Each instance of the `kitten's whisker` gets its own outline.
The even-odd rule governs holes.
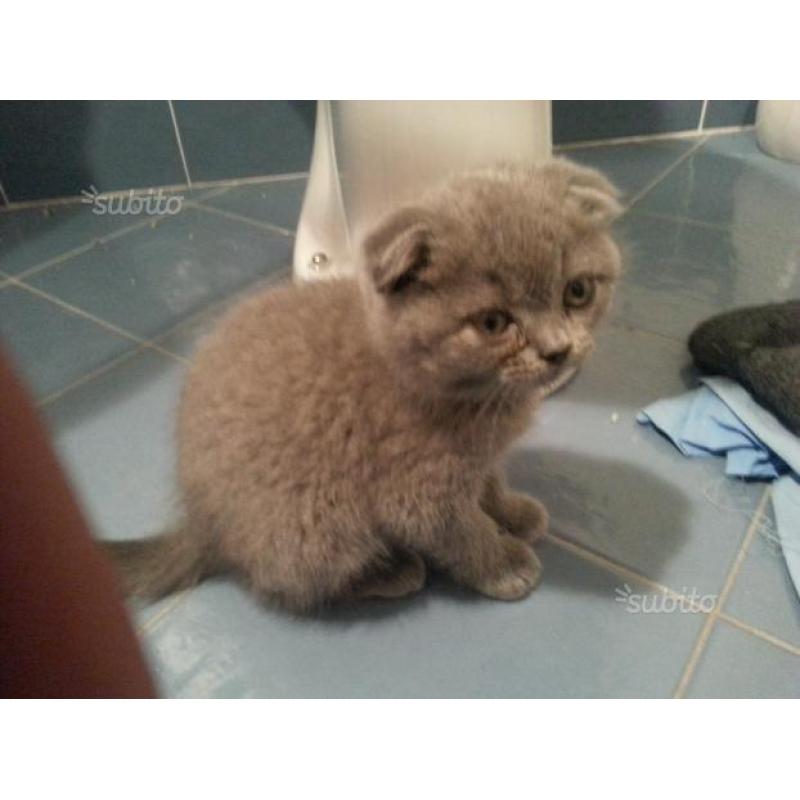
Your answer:
[[[488,411],[491,406],[493,401],[499,392],[502,391],[503,385],[501,384],[491,389],[486,398],[479,406],[478,411],[473,418],[473,422],[478,423],[483,415]]]

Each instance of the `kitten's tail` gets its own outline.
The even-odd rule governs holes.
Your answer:
[[[174,592],[194,586],[206,578],[222,570],[222,565],[212,549],[203,537],[195,535],[185,527],[179,527],[160,535],[141,539],[120,541],[106,541],[99,543],[112,559],[121,575],[127,595],[155,600]]]

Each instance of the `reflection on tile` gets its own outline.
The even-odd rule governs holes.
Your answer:
[[[628,264],[620,287],[615,318],[635,326],[685,341],[697,323],[716,313],[743,305],[783,300],[800,292],[800,238],[794,242],[750,226],[738,226],[728,230],[632,212],[628,214],[620,225],[620,231],[629,252]]]
[[[156,341],[160,347],[185,358],[190,358],[194,353],[200,340],[212,330],[219,318],[246,296],[272,286],[289,280],[289,272],[288,268],[264,279],[254,282],[241,291],[221,302],[215,304],[188,320]]]
[[[634,100],[602,100],[594,101],[578,100],[574,101],[553,101],[552,107],[553,121],[553,142],[564,143],[697,129],[703,101],[687,100]]]
[[[77,248],[88,246],[100,238],[115,234],[131,226],[136,220],[130,217],[94,214],[89,206],[77,203],[73,204],[6,212],[0,215],[0,270],[9,275],[17,275],[24,271],[49,261]]]
[[[789,574],[779,541],[771,506],[769,512],[759,530],[759,534],[753,542],[726,604],[725,611],[747,623],[774,635],[800,648],[800,598]]]
[[[261,222],[266,222],[290,230],[295,230],[298,221],[306,187],[306,178],[297,180],[277,181],[233,187],[221,193],[217,193],[203,201],[204,205],[211,206],[242,215]]]
[[[659,142],[624,145],[604,145],[565,151],[559,155],[600,170],[606,174],[623,193],[623,200],[628,201],[680,158],[685,152],[696,144],[696,140],[685,139]]]
[[[174,101],[174,107],[191,176],[194,181],[216,180],[307,171],[310,163],[316,104],[312,101]]]
[[[508,467],[509,478],[518,487],[541,499],[550,511],[553,530],[677,590],[718,593],[763,488],[726,479],[719,459],[687,459],[655,432],[634,422],[637,411],[656,398],[683,393],[691,385],[693,376],[685,350],[676,342],[648,333],[614,328],[600,341],[597,352],[574,382],[546,401],[537,421],[511,454]]]
[[[138,537],[162,529],[169,518],[174,498],[174,418],[184,366],[152,351],[146,351],[124,361],[91,381],[69,392],[45,408],[46,420],[53,434],[56,450],[69,476],[93,528],[99,537],[116,539]]]
[[[641,209],[673,214],[681,217],[737,227],[752,226],[763,232],[771,232],[798,242],[800,238],[800,165],[774,159],[759,150],[753,131],[729,136],[713,136],[662,182],[645,196],[640,205]]]
[[[99,368],[136,347],[134,342],[110,332],[90,321],[70,313],[53,304],[30,293],[12,286],[8,286],[0,292],[0,330],[3,346],[10,352],[18,369],[37,400],[42,399],[81,377]]]
[[[168,105],[165,101],[9,101],[0,103],[0,139],[5,147],[0,179],[11,201],[74,196],[93,185],[101,192],[184,183],[185,179]]]
[[[33,276],[30,283],[144,338],[150,338],[162,333],[213,302],[234,293],[258,278],[268,275],[289,263],[293,245],[292,238],[197,209],[187,209],[183,213],[152,228],[148,226],[73,259],[68,264],[55,266]]]
[[[264,607],[229,582],[218,580],[200,587],[148,635],[145,646],[163,691],[167,696],[216,697],[618,697],[668,696],[674,687],[703,618],[695,614],[631,615],[615,598],[620,581],[550,544],[542,548],[546,576],[532,597],[517,603],[500,603],[464,591],[440,578],[416,597],[402,601],[369,604],[314,619],[298,619]]]
[[[729,625],[720,620],[715,626],[708,644],[701,658],[687,696],[699,698],[800,698],[800,658]]]
[[[158,337],[155,341],[159,347],[184,358],[189,358],[193,355],[200,340],[212,331],[215,324],[224,311],[224,306],[213,306],[209,311],[201,312],[162,337]]]

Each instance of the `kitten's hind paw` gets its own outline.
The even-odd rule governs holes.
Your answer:
[[[426,580],[426,568],[423,559],[415,553],[408,552],[397,555],[389,565],[366,576],[354,589],[354,596],[361,598],[376,598],[393,599],[417,592],[423,588]]]
[[[542,564],[531,548],[519,540],[509,537],[504,537],[508,563],[507,568],[497,576],[487,576],[476,587],[480,592],[495,599],[509,601],[521,599],[530,594],[537,585],[541,577],[542,571]]]

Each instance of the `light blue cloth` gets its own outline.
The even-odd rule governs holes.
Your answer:
[[[784,556],[795,588],[800,596],[800,439],[787,430],[771,413],[754,401],[748,392],[735,382],[723,377],[703,378],[701,387],[686,394],[657,401],[637,414],[637,422],[652,425],[668,437],[684,455],[692,457],[726,456],[726,475],[734,477],[769,480],[775,480],[772,497],[775,520]]]

